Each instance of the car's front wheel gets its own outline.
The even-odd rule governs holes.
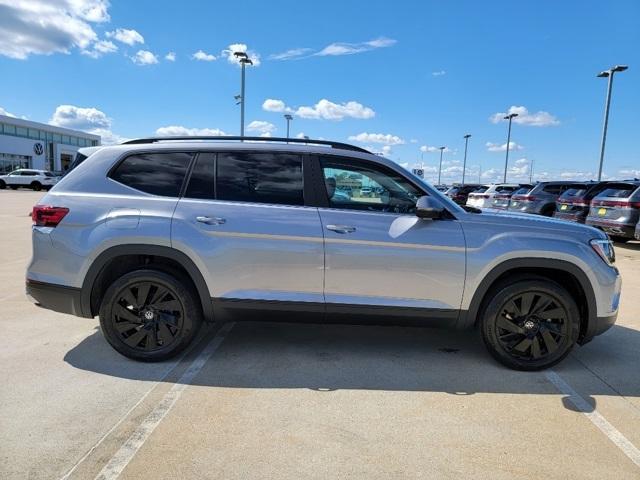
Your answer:
[[[0,180],[0,189],[6,189],[6,183],[2,180]]]
[[[553,281],[539,277],[514,279],[514,281],[501,283],[492,290],[481,314],[480,324],[483,340],[489,351],[499,362],[513,369],[533,371],[548,368],[558,363],[568,355],[576,342],[579,332],[580,319],[578,307],[568,291]]]
[[[40,182],[36,181],[35,181],[31,183],[30,187],[35,191],[39,191],[42,189],[42,185]]]
[[[202,314],[199,302],[188,281],[180,276],[154,270],[146,269],[127,273],[115,281],[106,291],[99,312],[101,328],[108,342],[120,353],[130,358],[145,361],[159,361],[170,358],[185,349],[195,336],[202,322]]]

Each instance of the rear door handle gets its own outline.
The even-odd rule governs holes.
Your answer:
[[[341,234],[352,233],[356,231],[356,228],[352,226],[342,225],[327,225],[326,227],[327,229]]]
[[[203,223],[209,225],[221,225],[226,223],[226,219],[220,217],[198,216],[196,218],[197,222]]]

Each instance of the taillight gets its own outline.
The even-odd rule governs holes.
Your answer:
[[[566,204],[579,207],[588,207],[589,203],[585,198],[581,197],[575,197],[574,199],[568,200],[563,201],[562,203],[566,203]]]
[[[640,202],[618,201],[602,200],[592,202],[592,205],[597,206],[606,206],[622,208],[640,208]]]
[[[37,205],[33,207],[32,214],[32,218],[34,226],[55,227],[59,224],[69,211],[69,209],[64,207],[57,207],[41,205]]]

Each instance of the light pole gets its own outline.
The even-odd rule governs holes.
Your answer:
[[[293,118],[292,115],[288,114],[285,114],[284,117],[286,120],[287,123],[286,136],[288,140],[290,136],[290,122]]]
[[[241,109],[241,115],[240,136],[244,138],[244,127],[245,105],[245,69],[246,65],[253,65],[252,60],[248,58],[247,54],[244,52],[234,52],[234,56],[239,59],[238,60],[241,65],[241,91],[240,95],[235,97],[239,102]]]
[[[532,184],[533,172],[534,165],[534,161],[533,158],[530,162],[530,184]]]
[[[467,155],[468,141],[471,136],[471,134],[467,134],[463,137],[465,140],[465,147],[464,156],[463,167],[462,182],[462,186],[466,185],[465,184],[466,163],[467,159]]]
[[[443,147],[439,147],[440,153],[440,157],[438,175],[438,185],[440,185],[441,179],[441,170],[442,164],[443,152],[446,147],[442,146]]]
[[[614,73],[617,72],[621,72],[627,70],[629,66],[623,65],[617,65],[611,69],[600,72],[597,76],[603,78],[608,77],[608,83],[603,130],[602,135],[600,156],[599,165],[598,181],[601,180],[604,156],[609,113]]]
[[[506,183],[508,163],[510,143],[511,127],[513,118],[518,116],[518,114],[516,113],[512,113],[502,118],[509,121],[508,130],[508,134],[506,146],[506,154],[505,163],[504,176],[503,183]]]

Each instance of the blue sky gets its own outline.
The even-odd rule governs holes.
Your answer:
[[[247,70],[246,122],[254,135],[285,136],[284,112],[293,113],[292,133],[362,144],[412,168],[423,157],[431,180],[439,155],[429,147],[447,146],[443,177],[448,181],[460,180],[465,133],[470,133],[468,172],[474,178],[481,164],[485,181],[500,179],[503,166],[507,124],[492,121],[493,115],[515,109],[520,115],[513,127],[510,180],[528,179],[531,160],[534,164],[534,178],[592,178],[596,175],[607,80],[595,77],[599,71],[617,64],[629,64],[629,71],[616,74],[604,171],[609,178],[640,176],[640,155],[637,144],[640,102],[640,1],[468,1],[392,2],[375,1],[187,2],[72,0],[0,1],[0,111],[30,119],[101,133],[107,141],[164,133],[239,133],[239,110],[232,97],[239,92],[239,67],[227,59],[229,48],[247,48],[260,64]]]

